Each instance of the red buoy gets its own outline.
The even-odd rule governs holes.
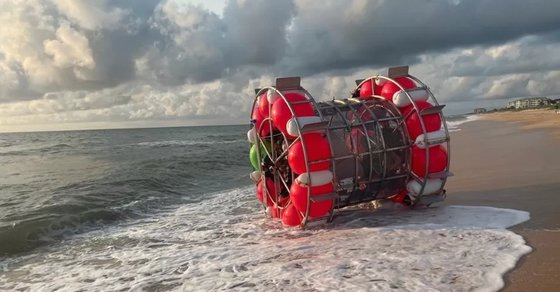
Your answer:
[[[288,135],[286,129],[286,123],[292,118],[292,114],[288,106],[282,98],[278,98],[273,104],[270,115],[276,128],[286,135]],[[291,92],[284,95],[288,102],[303,102],[305,103],[301,103],[291,104],[291,107],[297,117],[314,116],[315,114],[313,107],[311,102],[305,102],[307,99],[302,95],[298,93]]]
[[[268,192],[269,196],[267,198],[267,205],[273,208],[274,204],[274,203],[277,198],[277,196],[275,186],[273,180],[270,178],[266,178],[266,185]],[[256,191],[258,200],[262,203],[264,200],[265,193],[264,186],[264,181],[262,178],[257,185],[257,189]]]
[[[327,161],[316,163],[312,163],[313,161],[329,159],[332,157],[331,153],[329,143],[326,137],[319,133],[309,133],[303,135],[302,140],[303,138],[307,151],[307,155],[310,171],[320,171],[329,169],[331,161]],[[306,164],[303,149],[302,141],[300,139],[288,150],[288,163],[294,173],[301,174],[306,172]]]
[[[410,116],[408,116],[411,111],[414,111],[414,106],[411,104],[403,109],[402,114],[403,116],[407,117],[406,123],[409,134],[411,140],[415,140],[419,135],[423,133],[421,124],[420,123],[419,116],[417,112],[413,112]],[[427,132],[431,132],[439,130],[441,127],[441,117],[436,113],[431,114],[422,116],[424,123]],[[416,106],[420,111],[429,108],[433,107],[429,102],[423,101],[416,101]]]
[[[380,95],[381,93],[382,86],[380,86],[376,84],[374,79],[370,79],[363,83],[360,88],[360,99],[367,99],[371,98],[372,95]]]
[[[429,148],[429,164],[428,173],[435,173],[444,171],[448,163],[448,157],[446,149],[442,145],[437,145]],[[426,157],[427,151],[416,146],[412,147],[412,163],[411,167],[413,172],[420,177],[424,177],[426,173]]]
[[[308,187],[300,184],[296,180],[292,185],[290,189],[290,197],[295,208],[304,214],[307,212],[307,207],[308,203],[307,199],[308,195]],[[316,202],[312,202],[309,208],[309,212],[308,216],[313,217],[319,217],[324,215],[328,213],[331,209],[333,204],[333,200],[326,200],[324,201]],[[317,198],[323,195],[331,194],[334,190],[333,184],[331,182],[323,185],[311,187],[311,198]]]
[[[397,92],[401,90],[395,83],[388,81],[386,82],[385,82],[381,90],[381,91],[380,95],[385,98],[391,101],[393,100],[393,95]],[[416,88],[416,84],[410,79],[406,77],[398,77],[394,79],[397,83],[405,89],[411,89]]]
[[[267,97],[267,92],[265,91],[264,93],[260,95],[257,99],[258,104],[258,108],[262,117],[268,117],[269,115],[269,103]]]
[[[258,130],[260,127],[261,129],[260,133],[259,133],[261,137],[267,136],[270,132],[270,124],[271,126],[270,120],[269,120],[263,124],[264,119],[260,112],[259,108],[254,108],[252,115],[252,119],[256,121],[255,124],[255,128]],[[262,125],[262,129],[261,127],[261,123]]]
[[[399,204],[406,205],[405,202],[405,198],[407,197],[408,193],[409,192],[405,189],[404,189],[390,199],[394,203]]]
[[[295,205],[291,204],[282,212],[282,221],[285,225],[290,226],[297,226],[301,223],[303,218],[294,206]]]
[[[270,207],[271,209],[271,214],[270,214],[272,218],[281,218],[282,214],[284,210],[280,208],[286,207],[289,201],[289,197],[281,197],[283,198],[278,198],[278,204],[279,208],[274,207]]]

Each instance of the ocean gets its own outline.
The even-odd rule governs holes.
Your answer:
[[[225,127],[213,127],[165,128],[21,133],[0,134],[0,255],[7,255],[30,250],[72,234],[130,219],[140,218],[181,204],[197,202],[203,199],[205,194],[247,185],[247,174],[250,170],[247,160],[247,144],[244,139],[246,126]]]
[[[472,290],[493,291],[503,286],[502,275],[514,266],[518,258],[531,250],[520,237],[506,228],[529,219],[527,212],[486,207],[442,206],[410,211],[390,204],[375,210],[361,210],[336,217],[332,223],[304,230],[281,227],[281,223],[265,218],[248,175],[251,170],[248,158],[247,126],[193,127],[22,133],[0,133],[0,290],[63,291],[110,290],[157,291],[260,290],[313,291],[336,290]],[[458,118],[455,127],[467,120]]]

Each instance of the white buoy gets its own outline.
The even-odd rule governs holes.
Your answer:
[[[411,101],[407,95],[405,91],[399,90],[393,94],[392,100],[395,105],[400,108],[405,107],[411,104]],[[408,93],[413,100],[416,101],[427,101],[429,97],[427,90],[423,89],[416,89],[414,90],[409,90]]]
[[[249,143],[254,144],[256,143],[257,139],[256,131],[254,127],[247,132],[247,138],[249,142]]]
[[[435,131],[429,132],[425,134],[420,134],[415,140],[415,144],[420,148],[424,149],[428,147],[428,143],[439,142],[441,142],[436,144],[439,144],[444,143],[446,138],[446,134],[445,130],[441,129],[437,131]],[[434,144],[430,144],[430,146],[436,145]]]
[[[311,186],[319,186],[324,185],[330,182],[332,182],[333,178],[333,173],[329,170],[325,170],[321,171],[311,172],[309,176],[306,172],[300,175],[296,178],[296,182],[297,182],[303,185],[309,185],[310,181],[311,182]]]
[[[302,127],[308,124],[310,124],[322,122],[321,118],[317,116],[309,116],[305,117],[293,117],[286,123],[286,129],[287,133],[291,136],[296,137],[298,136],[298,126],[295,120],[297,118],[297,122],[299,123],[300,127]]]
[[[441,187],[443,183],[443,180],[439,179],[428,179],[425,186],[423,191],[422,194],[420,194],[420,192],[422,188],[422,184],[415,180],[411,180],[407,185],[407,190],[414,195],[415,195],[429,194],[437,192]]]
[[[261,177],[261,172],[259,171],[254,171],[250,173],[250,179],[254,182],[256,183],[260,181]]]

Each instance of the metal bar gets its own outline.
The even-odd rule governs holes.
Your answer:
[[[384,181],[400,179],[404,178],[408,176],[407,174],[403,174],[401,175],[390,176],[383,178],[385,179],[374,179],[359,181],[359,183],[375,183]]]
[[[348,103],[349,108],[353,114],[355,119],[357,118],[361,123],[355,127],[359,127],[361,126],[364,132],[364,136],[367,142],[368,148],[371,151],[370,139],[367,133],[367,128],[362,119],[360,114],[358,112],[354,107],[354,106]],[[358,175],[359,171],[360,162],[359,153],[357,153],[359,146],[357,145],[358,141],[355,141],[355,145],[353,145],[354,149],[353,153],[355,154],[355,180],[354,188],[352,193],[354,193],[356,186],[360,189],[360,187],[358,183],[359,177]],[[370,164],[370,177],[371,175],[371,168],[373,164],[373,159],[371,155],[369,160]],[[363,107],[367,108],[361,100],[357,100],[357,104],[359,104]],[[355,128],[352,125],[350,131]],[[352,196],[351,195],[347,200],[350,200]],[[349,135],[352,135],[351,131]],[[351,139],[352,142],[355,139]],[[351,138],[356,138],[355,136]]]
[[[448,171],[441,171],[443,172],[431,173],[428,176],[428,178],[433,179],[441,179],[453,176],[455,175],[452,172]]]
[[[302,133],[306,133],[319,131],[323,131],[327,129],[328,127],[328,123],[327,121],[324,121],[316,123],[305,124],[301,130]]]
[[[299,135],[295,140],[290,143],[286,148],[274,161],[273,160],[274,164],[277,164],[280,160],[280,159],[284,158],[284,156],[288,154],[290,148],[298,141],[299,141]]]
[[[441,112],[441,110],[446,106],[444,105],[439,105],[435,106],[421,110],[419,114],[422,116],[427,115],[433,114],[437,114]]]
[[[424,144],[429,147],[429,146],[441,144],[446,142],[450,139],[448,138],[439,138],[441,139],[428,140],[424,143],[422,144]]]
[[[320,195],[316,195],[311,197],[311,201],[316,203],[330,200],[338,199],[338,197],[339,197],[337,193],[329,193],[331,194]]]
[[[302,104],[311,103],[311,101],[307,100],[303,101],[303,100],[301,101],[294,101],[288,102],[291,104],[289,105],[293,105]],[[296,117],[295,115],[292,117]]]
[[[417,87],[412,89],[408,89],[404,90],[408,93],[411,93],[419,91],[427,91],[428,89],[428,87],[424,86],[419,86],[421,87]]]

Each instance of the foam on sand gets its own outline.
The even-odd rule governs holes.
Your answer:
[[[91,232],[77,236],[45,252],[0,261],[0,289],[61,290],[77,290],[82,288],[96,290],[142,289],[203,291],[222,290],[272,291],[282,287],[289,291],[314,290],[364,291],[371,290],[409,290],[413,291],[458,290],[492,291],[503,287],[502,275],[514,266],[519,257],[531,250],[520,236],[504,228],[529,220],[528,212],[496,208],[459,206],[437,207],[410,211],[398,208],[366,210],[336,218],[333,224],[311,230],[287,229],[263,217],[255,202],[253,188],[245,188],[217,195],[198,204],[189,204],[161,217],[134,222],[107,230]]]

